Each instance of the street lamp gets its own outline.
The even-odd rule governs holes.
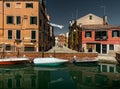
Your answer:
[[[72,44],[74,44],[73,48],[75,51],[76,47],[76,38],[75,40],[76,36],[76,29],[74,29],[73,32],[73,39],[74,43]]]

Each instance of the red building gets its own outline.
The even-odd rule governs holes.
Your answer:
[[[89,14],[79,19],[74,22],[75,21],[70,22],[70,26],[69,29],[70,27],[69,42],[70,43],[69,46],[71,48],[79,51],[92,52],[97,52],[103,54],[113,53],[119,50],[120,50],[120,27],[116,26],[114,26],[107,24],[107,17],[105,16],[102,18],[99,17],[93,14]],[[80,38],[82,39],[77,39]]]

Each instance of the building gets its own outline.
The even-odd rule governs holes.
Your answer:
[[[52,38],[54,37],[49,34],[51,33],[53,35],[50,31],[51,30],[49,29],[54,30],[52,29],[51,29],[49,24],[48,25],[49,17],[47,13],[45,2],[45,0],[0,0],[0,45],[1,51],[3,47],[5,51],[15,52],[16,51],[19,49],[21,51],[27,51],[38,52],[44,50],[48,50],[53,45],[48,43],[52,42],[50,38]]]
[[[65,41],[65,46],[68,47],[68,43],[69,33],[68,31],[65,35],[66,39],[65,37],[66,40]]]
[[[55,37],[56,41],[55,42],[56,46],[60,47],[64,47],[66,44],[66,38],[65,34],[59,34]]]
[[[102,54],[106,54],[113,53],[119,50],[120,50],[120,28],[119,26],[115,26],[108,24],[107,20],[107,16],[105,16],[102,18],[93,14],[91,14],[91,13],[75,21],[74,20],[70,22],[69,31],[70,29],[69,40],[69,48],[80,51],[91,52],[97,52]]]

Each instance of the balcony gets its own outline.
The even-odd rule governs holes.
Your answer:
[[[20,39],[15,39],[15,42],[19,43],[23,41]]]
[[[34,43],[36,42],[36,39],[31,39],[31,42]]]

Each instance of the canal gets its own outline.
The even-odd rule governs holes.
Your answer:
[[[78,66],[71,64],[67,64],[63,66],[59,67],[37,67],[33,65],[20,65],[4,66],[0,66],[0,89],[120,89],[120,65],[110,64],[106,64],[100,63],[102,64],[94,65],[86,65]]]

